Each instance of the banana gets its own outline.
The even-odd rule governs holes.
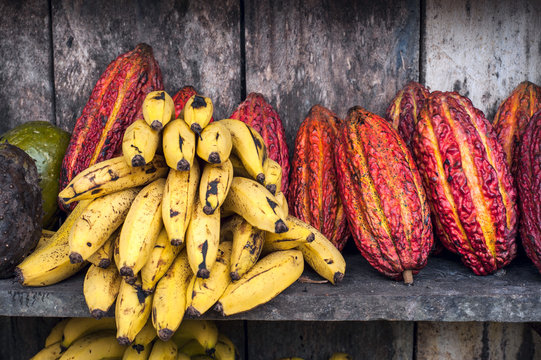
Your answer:
[[[152,162],[142,167],[132,167],[127,164],[123,156],[116,157],[93,165],[77,174],[66,187],[58,195],[59,201],[66,205],[78,200],[88,199],[92,199],[133,187],[142,186],[159,178],[166,177],[169,169],[162,155],[156,155]]]
[[[213,122],[206,126],[201,133],[196,149],[197,155],[208,163],[218,164],[224,162],[229,158],[232,148],[232,139],[229,130],[223,126],[220,122]]]
[[[202,131],[209,123],[213,113],[213,106],[212,102],[210,98],[197,95],[193,95],[187,102],[185,106],[182,111],[182,115],[184,120],[194,133],[200,136]]]
[[[207,320],[192,320],[186,319],[181,324],[171,339],[177,344],[186,344],[189,340],[194,339],[198,341],[207,353],[208,352],[215,348],[218,340],[218,330],[214,322]]]
[[[158,179],[144,187],[139,193],[133,202],[127,214],[120,234],[119,247],[120,275],[127,277],[134,277],[144,265],[147,261],[154,246],[157,238],[163,226],[161,205],[166,179]]]
[[[33,356],[30,360],[54,360],[59,359],[61,355],[63,350],[64,350],[61,346],[60,342],[55,342],[55,343],[48,345],[46,345],[43,349]]]
[[[232,247],[230,265],[230,277],[232,281],[236,281],[240,279],[258,260],[262,250],[264,241],[264,231],[254,227],[245,220],[240,215],[234,215],[222,224],[221,234],[222,238],[228,238],[232,236]]]
[[[180,171],[188,171],[193,164],[195,156],[196,140],[195,135],[185,122],[181,119],[175,119],[166,126],[163,132],[163,150],[166,161],[170,168]]]
[[[152,320],[159,338],[164,341],[169,340],[180,324],[183,318],[186,306],[186,292],[189,281],[193,275],[186,252],[182,251],[178,256],[165,274],[156,285],[152,307]]]
[[[227,336],[222,333],[218,334],[218,340],[215,347],[215,351],[214,355],[217,360],[236,360],[240,358],[238,350],[234,344]]]
[[[157,151],[160,140],[160,132],[153,130],[144,120],[140,119],[134,122],[126,128],[122,142],[122,151],[124,158],[128,165],[135,167],[143,166],[152,161]]]
[[[167,341],[162,341],[158,339],[154,344],[152,350],[148,359],[151,360],[176,360],[177,356],[178,348],[176,344],[171,340]]]
[[[214,360],[214,357],[207,355],[195,355],[191,357],[191,360]]]
[[[186,233],[186,249],[190,265],[194,273],[197,277],[208,278],[210,274],[210,270],[215,262],[217,254],[220,235],[220,210],[215,211],[212,215],[206,215],[203,211],[203,207],[196,194],[194,209]]]
[[[92,265],[88,268],[83,285],[83,292],[85,300],[92,317],[99,319],[106,315],[110,308],[116,300],[119,291],[121,279],[116,267],[111,266],[105,269]]]
[[[219,121],[219,123],[225,126],[230,132],[233,145],[232,152],[239,157],[244,167],[251,177],[263,185],[265,182],[265,175],[264,171],[267,158],[267,149],[263,139],[257,131],[247,124],[239,120],[229,119],[224,119]]]
[[[193,339],[189,341],[179,349],[179,352],[187,355],[191,358],[197,355],[206,355],[206,352],[202,345],[201,345],[197,340]]]
[[[282,209],[286,217],[289,215],[289,210],[287,201],[285,196],[283,192],[279,191],[278,190],[275,196],[275,197],[278,203],[278,204]]]
[[[55,233],[55,231],[45,230],[47,229],[42,229],[42,232],[39,240],[34,250],[35,251],[43,247],[48,244]]]
[[[265,187],[275,196],[277,192],[281,192],[282,176],[282,169],[281,165],[272,159],[268,157],[264,171],[265,169]]]
[[[276,198],[262,185],[251,179],[240,177],[234,177],[227,196],[222,206],[224,211],[232,211],[240,215],[245,219],[253,226],[266,231],[278,233],[282,233],[288,231],[285,214],[277,202]]]
[[[63,332],[66,325],[70,319],[69,318],[65,318],[58,322],[51,330],[45,341],[45,347],[47,347],[62,340]]]
[[[145,294],[142,289],[140,276],[138,276],[133,286],[122,280],[116,303],[115,312],[115,316],[117,331],[116,335],[117,339],[120,344],[127,345],[134,341],[135,337],[143,328],[149,319],[153,298],[153,294]]]
[[[351,360],[353,359],[351,355],[347,354],[348,353],[334,352],[329,359],[330,360]]]
[[[231,163],[228,159],[219,164],[205,164],[202,175],[201,176],[199,188],[199,199],[203,207],[203,212],[208,215],[213,214],[221,205],[225,199],[229,190],[233,177],[233,168]]]
[[[153,325],[151,317],[149,317],[146,323],[136,336],[131,346],[134,347],[140,347],[138,348],[144,347],[150,344],[157,336],[156,331]]]
[[[22,285],[29,286],[44,286],[54,284],[67,278],[76,273],[84,267],[87,263],[71,264],[69,257],[70,250],[69,241],[69,235],[75,222],[81,215],[91,201],[85,200],[79,202],[75,209],[71,212],[55,234],[51,238],[48,243],[32,253],[27,257],[16,267],[15,272],[17,279]]]
[[[61,343],[62,347],[67,348],[71,346],[76,340],[90,334],[107,330],[115,330],[115,320],[111,318],[96,319],[92,318],[71,318],[67,323],[63,331],[63,335]]]
[[[319,275],[328,280],[335,285],[342,280],[345,274],[346,264],[342,255],[338,249],[322,234],[315,228],[311,231],[314,233],[315,237],[313,241],[308,243],[302,244],[297,247],[303,254],[305,260]]]
[[[242,177],[251,178],[251,176],[247,171],[240,159],[233,153],[231,153],[229,157],[229,159],[231,162],[233,166],[234,172],[234,176],[237,177]]]
[[[106,242],[116,229],[120,227],[127,215],[131,205],[141,188],[130,188],[115,193],[109,194],[93,200],[86,208],[81,215],[75,222],[70,232],[69,237],[70,254],[69,256],[71,263],[80,263],[86,260]]]
[[[301,220],[291,215],[286,218],[286,223],[289,229],[287,232],[278,234],[266,232],[265,236],[265,240],[263,248],[263,252],[266,254],[278,250],[286,250],[293,249],[302,244],[312,242],[315,238],[315,234],[318,230]]]
[[[213,306],[223,293],[231,280],[229,274],[232,243],[229,241],[224,241],[219,244],[218,253],[215,264],[213,266],[209,278],[205,279],[193,276],[186,291],[186,312],[192,316],[200,316]]]
[[[225,315],[230,315],[250,310],[259,305],[268,302],[288,287],[300,277],[303,271],[304,265],[303,257],[301,252],[297,250],[287,250],[274,252],[261,259],[238,281],[229,285],[215,306],[215,310]]]
[[[190,356],[187,355],[179,351],[177,354],[177,356],[176,360],[191,360]]]
[[[60,358],[60,360],[97,360],[111,358],[120,358],[123,354],[126,348],[117,342],[113,332],[106,331],[88,335],[77,340],[66,350]]]
[[[193,205],[200,179],[200,170],[198,162],[195,161],[188,172],[184,171],[171,170],[167,178],[162,203],[162,215],[164,226],[167,232],[172,245],[179,246],[183,244],[186,231],[188,225],[193,211]]]
[[[162,228],[154,246],[147,261],[140,271],[142,280],[142,288],[146,293],[150,293],[154,291],[154,287],[167,271],[177,256],[184,247],[185,246],[173,246],[170,241],[165,228]]]
[[[174,103],[171,97],[167,92],[161,90],[159,91],[153,91],[147,94],[147,95],[143,102],[142,106],[143,118],[150,128],[156,131],[160,131],[175,115],[174,107]]]
[[[120,235],[120,231],[121,227],[118,227],[113,233],[105,243],[93,254],[88,258],[88,262],[96,266],[103,268],[108,268],[111,264],[113,257],[114,245],[116,240]]]
[[[141,347],[135,345],[131,345],[127,347],[123,355],[122,360],[147,360],[152,350],[153,345],[152,343],[145,346]]]

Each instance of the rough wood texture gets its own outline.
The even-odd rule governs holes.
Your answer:
[[[537,35],[541,24],[541,3],[537,0],[497,1],[487,0],[476,1],[464,0],[451,1],[443,0],[426,0],[425,33],[422,49],[423,56],[421,77],[432,90],[457,91],[463,95],[470,97],[475,106],[484,111],[488,118],[492,120],[499,105],[521,81],[526,80],[541,84],[541,37]]]
[[[5,360],[26,360],[30,358],[43,348],[47,336],[51,328],[60,320],[55,318],[40,318],[0,317],[0,345],[0,359]]]
[[[390,0],[382,1],[324,1],[320,0],[300,1],[246,1],[245,11],[246,37],[246,83],[247,93],[254,91],[261,92],[278,111],[284,124],[288,144],[291,152],[298,127],[312,105],[319,103],[331,109],[343,118],[350,107],[360,105],[382,116],[394,94],[409,80],[418,80],[420,6],[419,1],[394,2]]]
[[[132,2],[127,0],[113,2],[101,0],[97,1],[53,1],[53,26],[57,115],[59,122],[64,129],[71,131],[97,80],[108,64],[120,54],[133,48],[138,42],[145,42],[152,46],[156,58],[163,73],[165,89],[173,95],[183,85],[192,85],[201,93],[212,97],[216,118],[225,117],[227,112],[239,102],[241,97],[239,24],[240,20],[239,2],[234,0],[201,2],[193,1]]]
[[[0,1],[0,12],[3,18],[0,24],[0,112],[1,116],[0,125],[0,134],[17,125],[32,120],[40,120],[55,123],[54,112],[54,102],[52,78],[50,23],[48,0],[35,0],[31,1]]]
[[[387,359],[392,360],[412,359],[413,351],[413,322],[388,322],[384,321],[366,322],[327,323],[305,322],[257,322],[248,322],[247,342],[248,346],[248,360],[263,360],[296,357],[313,360],[327,360],[335,352],[345,352],[351,354],[353,359]]]
[[[234,344],[239,352],[240,359],[247,359],[246,350],[245,352],[246,346],[245,332],[246,328],[246,321],[220,321],[216,322],[219,332],[229,337]]]

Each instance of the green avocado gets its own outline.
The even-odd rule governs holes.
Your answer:
[[[17,126],[3,134],[0,138],[0,142],[7,142],[22,149],[35,161],[40,179],[40,184],[43,200],[43,217],[42,226],[47,227],[55,220],[57,211],[57,200],[59,184],[59,177],[60,169],[66,149],[70,140],[71,134],[45,121],[30,121]]]

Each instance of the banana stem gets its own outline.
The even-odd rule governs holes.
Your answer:
[[[403,279],[405,284],[409,285],[413,284],[413,275],[412,270],[405,270],[403,273]]]

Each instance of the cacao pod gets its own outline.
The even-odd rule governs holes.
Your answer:
[[[407,145],[410,150],[412,149],[411,145],[414,129],[417,122],[418,122],[420,111],[430,93],[429,90],[422,85],[411,80],[403,89],[398,92],[392,101],[386,112],[386,118],[398,132]]]
[[[504,100],[498,109],[493,122],[493,127],[495,128],[499,141],[502,146],[506,156],[506,160],[513,174],[517,171],[513,159],[515,156],[516,147],[520,140],[525,127],[534,113],[541,109],[541,87],[528,81],[524,81],[517,86],[506,100]]]
[[[334,159],[334,149],[338,128],[342,122],[337,115],[320,105],[314,105],[305,119],[300,126],[296,136],[289,187],[288,202],[291,214],[316,228],[326,237],[341,251],[346,243],[349,234],[347,230],[347,219],[339,196]]]
[[[185,105],[191,96],[196,95],[197,93],[194,87],[190,86],[185,86],[179,90],[172,98],[174,103],[175,109],[175,119],[180,117],[180,115]]]
[[[95,86],[88,101],[76,123],[61,166],[59,191],[65,188],[74,176],[91,165],[111,158],[120,154],[123,135],[126,128],[138,118],[142,118],[142,103],[149,92],[156,90],[163,90],[162,75],[159,66],[153,56],[152,48],[145,44],[139,44],[133,50],[121,55],[109,64]]]
[[[279,115],[265,99],[262,94],[256,93],[250,93],[245,100],[237,108],[229,118],[240,120],[249,125],[259,132],[263,139],[267,148],[268,156],[282,166],[282,182],[281,191],[287,196],[288,187],[289,165],[289,159],[288,148],[285,139],[285,133],[282,122]]]
[[[524,131],[516,158],[517,162],[517,186],[519,199],[520,223],[519,229],[523,246],[527,255],[533,262],[541,273],[541,109],[531,118]]]
[[[431,94],[422,110],[413,140],[413,145],[416,159],[434,215],[436,230],[440,240],[447,249],[460,255],[463,262],[478,275],[489,274],[510,263],[517,251],[515,240],[516,228],[516,196],[511,175],[505,159],[505,155],[492,127],[482,112],[474,107],[470,100],[455,92],[447,93],[436,91]]]
[[[416,273],[426,265],[428,255],[433,243],[432,226],[430,220],[430,212],[419,173],[409,150],[397,131],[384,119],[359,107],[354,107],[349,110],[347,118],[341,128],[336,148],[335,158],[340,195],[347,216],[349,229],[360,252],[375,269],[392,278],[398,280],[407,275]]]

